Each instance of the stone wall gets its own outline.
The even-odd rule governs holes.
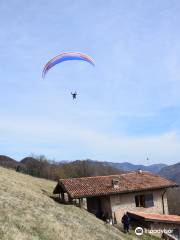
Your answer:
[[[170,214],[179,215],[180,215],[180,187],[176,188],[174,188],[168,189],[167,196],[169,211]]]
[[[123,194],[111,195],[110,197],[110,201],[112,212],[112,216],[115,216],[117,221],[117,222],[121,222],[121,219],[124,213],[128,211],[136,211],[143,212],[156,213],[163,214],[162,193],[163,195],[164,190],[157,190],[155,191],[151,191],[131,193]],[[149,193],[153,193],[154,206],[152,207],[147,208],[141,207],[136,207],[135,200],[135,196],[138,195],[144,194],[148,194]],[[167,197],[165,193],[164,198],[164,206],[165,214],[168,214],[168,212]]]

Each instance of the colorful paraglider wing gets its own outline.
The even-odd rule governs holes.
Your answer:
[[[42,73],[42,77],[44,78],[46,74],[49,70],[50,69],[57,64],[63,62],[63,61],[76,60],[82,60],[87,62],[94,66],[95,65],[92,59],[88,56],[82,53],[76,52],[66,52],[64,53],[63,53],[57,56],[52,59],[45,65]]]

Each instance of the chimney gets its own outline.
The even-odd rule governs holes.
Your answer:
[[[137,169],[137,173],[140,174],[142,174],[143,170],[142,172],[142,169]]]
[[[119,180],[117,179],[112,179],[112,186],[115,190],[116,189],[120,186],[118,186]]]

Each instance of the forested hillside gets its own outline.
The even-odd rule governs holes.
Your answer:
[[[96,162],[88,160],[79,160],[71,162],[61,162],[49,161],[43,156],[39,156],[27,157],[18,162],[18,161],[15,160],[1,155],[0,160],[0,166],[4,166],[5,167],[14,169],[19,172],[20,172],[34,176],[44,178],[46,179],[57,180],[60,178],[87,177],[92,176],[103,175],[118,174],[122,173],[122,171],[111,166],[106,166],[102,163],[100,162]]]

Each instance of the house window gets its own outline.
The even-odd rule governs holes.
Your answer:
[[[135,201],[136,207],[142,207],[146,208],[154,206],[153,195],[154,194],[146,194],[142,195],[136,195],[135,197]]]

